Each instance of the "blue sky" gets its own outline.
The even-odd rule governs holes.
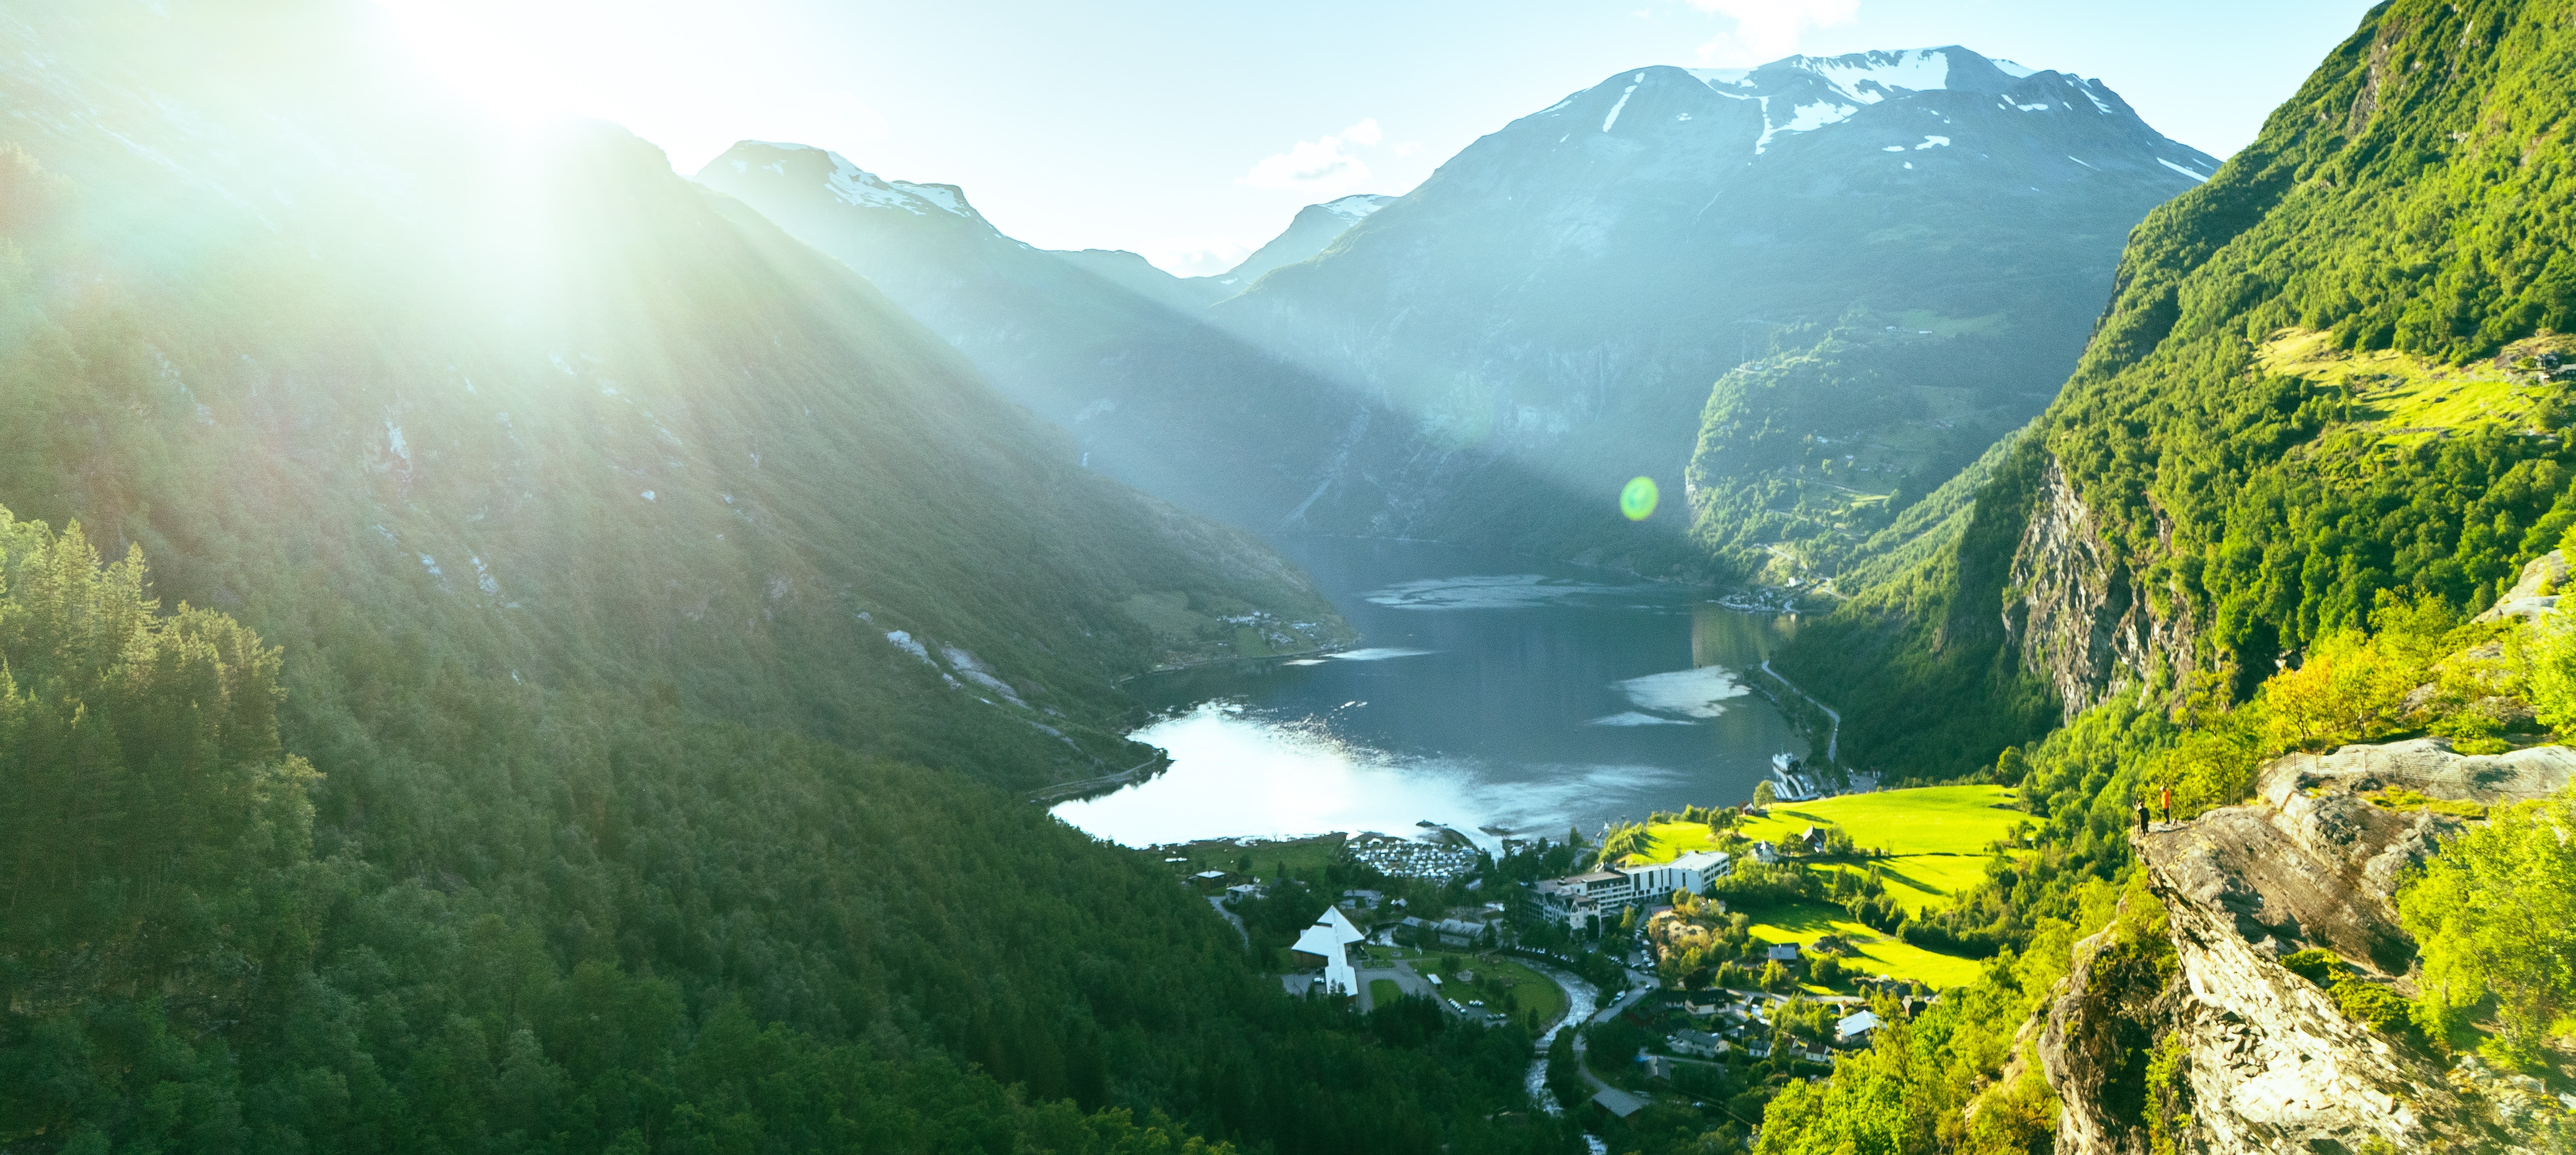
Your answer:
[[[1950,45],[2106,80],[2164,133],[2221,157],[2235,151],[2369,7],[2363,0],[1663,0],[1311,1],[1135,0],[1128,2],[735,0],[721,7],[690,0],[378,0],[432,73],[512,121],[569,113],[616,120],[661,146],[689,173],[739,138],[793,141],[829,148],[888,178],[957,184],[1005,232],[1047,248],[1130,248],[1179,273],[1216,272],[1276,233],[1299,206],[1350,192],[1406,193],[1473,139],[1618,72],[1647,64],[1741,66],[1791,54]]]

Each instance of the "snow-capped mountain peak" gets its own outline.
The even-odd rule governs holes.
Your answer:
[[[1513,134],[1547,149],[1671,149],[1726,164],[1764,163],[1792,140],[1812,140],[1826,127],[1854,121],[1855,130],[1823,135],[1870,139],[1872,151],[1899,152],[1887,146],[1934,136],[1961,141],[1960,156],[1984,156],[2012,141],[2062,135],[2081,160],[2056,162],[2098,168],[2100,148],[2109,144],[2127,153],[2152,151],[2194,181],[2215,169],[2206,159],[2159,137],[2107,84],[2067,73],[2035,69],[1952,45],[1827,56],[1791,56],[1749,69],[1689,69],[1657,65],[1616,74],[1514,124]],[[1888,161],[1898,171],[1915,171],[1912,161]],[[1955,121],[1959,115],[1976,118],[1982,128]],[[1999,120],[1975,110],[1979,106],[2003,114]]]
[[[1958,46],[1862,52],[1829,57],[1792,56],[1751,69],[1691,69],[1686,71],[1722,94],[1732,96],[1776,95],[1789,88],[1820,85],[1846,101],[1866,105],[1909,93],[1932,91],[1998,91],[2039,71],[2008,61],[1990,58]]]
[[[802,144],[753,141],[741,141],[710,167],[727,166],[736,174],[747,174],[755,168],[785,177],[792,170],[824,169],[823,180],[833,196],[844,204],[897,209],[918,216],[944,214],[979,223],[986,223],[957,186],[886,180],[855,165],[840,154]]]
[[[1349,223],[1355,223],[1398,199],[1393,196],[1382,194],[1355,194],[1314,206]]]

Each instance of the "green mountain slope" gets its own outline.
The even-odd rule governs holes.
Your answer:
[[[2571,454],[2559,433],[2568,388],[2549,333],[2576,327],[2576,175],[2565,139],[2576,48],[2566,3],[2403,4],[2383,4],[2210,183],[2149,215],[2124,257],[2117,296],[2063,394],[1983,489],[1956,553],[1880,586],[1806,636],[1784,662],[1844,699],[1855,758],[1906,773],[1958,772],[2119,684],[2222,669],[2246,689],[2329,630],[2359,626],[2383,596],[2431,594],[2456,607],[2479,607],[2576,521]]]
[[[1360,222],[1313,259],[1277,270],[1207,315],[1395,410],[1331,478],[1373,498],[1361,512],[1379,532],[1506,543],[1525,550],[1740,581],[1830,577],[1866,539],[2049,403],[2099,311],[2123,237],[2153,206],[2194,186],[2217,162],[2156,132],[2101,81],[2032,69],[1954,46],[1782,59],[1752,70],[1628,69],[1477,140],[1411,193]],[[1641,527],[1609,515],[1621,486],[1637,475],[1655,477],[1668,499]],[[1347,520],[1353,503],[1328,490],[1318,509]]]
[[[22,4],[0,17],[0,504],[14,513],[0,528],[0,778],[12,800],[0,935],[0,1146],[26,1151],[1184,1150],[1192,1133],[1258,1150],[1562,1150],[1564,1134],[1517,1120],[1526,1036],[1406,1022],[1402,1032],[1289,1000],[1247,964],[1232,930],[1158,868],[1022,805],[1017,787],[1135,764],[1116,678],[1165,662],[1326,640],[1342,628],[1301,577],[1254,543],[1116,487],[860,281],[610,128],[500,141],[420,95],[371,41],[369,4]],[[84,541],[151,560],[97,579]]]

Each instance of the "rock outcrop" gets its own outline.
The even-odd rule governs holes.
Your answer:
[[[2397,787],[2431,799],[2495,805],[2545,796],[2565,787],[2576,772],[2576,751],[2551,745],[2494,756],[2457,755],[2439,738],[2279,758],[2261,772],[2256,804],[2222,809],[2137,839],[2152,891],[2168,914],[2173,964],[2154,976],[2159,986],[2096,964],[2104,949],[2099,936],[2078,949],[2074,976],[2050,1010],[2038,1051],[2065,1105],[2056,1149],[2063,1155],[2147,1151],[2143,1109],[2160,1094],[2189,1117],[2174,1128],[2178,1150],[2205,1152],[2359,1152],[2378,1141],[2404,1152],[2505,1142],[2488,1093],[2463,1098],[2445,1064],[2430,1051],[2350,1020],[2326,991],[2280,965],[2281,955],[2312,947],[2329,948],[2357,967],[2355,981],[2384,983],[2410,995],[2415,946],[2397,921],[2392,896],[2404,873],[2465,820],[2421,809],[2387,809],[2363,794]],[[2163,1086],[2140,1089],[2144,1050],[2160,1045],[2181,1055]]]
[[[2191,669],[2194,632],[2187,617],[2159,618],[2139,595],[2129,569],[2117,562],[2099,534],[2093,516],[2058,461],[2052,458],[2012,561],[2003,623],[2027,671],[2047,681],[2058,692],[2069,720],[2157,665]]]
[[[2558,591],[2568,579],[2570,568],[2561,550],[2553,550],[2525,564],[2514,587],[2499,596],[2495,604],[2474,619],[2481,623],[2515,616],[2535,621],[2553,610],[2559,602]]]

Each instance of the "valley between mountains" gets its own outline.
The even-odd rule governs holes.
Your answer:
[[[604,121],[507,131],[419,74],[360,0],[29,0],[0,9],[0,1153],[833,1151],[1092,1155],[2576,1152],[2576,611],[2560,604],[2576,522],[2576,0],[2385,0],[2224,160],[2165,136],[2106,81],[1946,44],[1702,69],[1644,63],[1510,117],[1407,190],[1322,198],[1226,272],[1177,277],[1131,251],[1037,248],[986,218],[971,187],[881,175],[868,138],[742,141],[687,175],[656,144]]]

